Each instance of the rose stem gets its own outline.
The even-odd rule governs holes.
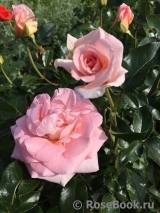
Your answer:
[[[78,175],[86,185],[89,190],[92,191],[93,191],[92,187],[90,186],[83,176],[79,173]]]
[[[103,10],[103,7],[100,7],[100,27],[102,27],[102,22],[103,24],[102,19],[103,21],[102,16],[103,12],[102,14]]]
[[[25,44],[28,55],[31,63],[34,69],[40,77],[50,84],[56,86],[58,86],[58,84],[56,84],[50,81],[42,75],[38,69],[37,68],[35,64],[31,55],[30,49],[29,48],[25,41],[23,39],[24,44]]]
[[[6,74],[4,70],[3,69],[2,64],[1,66],[1,70],[4,76],[8,82],[9,83],[13,86],[16,87],[14,84]]]
[[[118,157],[117,153],[118,143],[118,138],[116,138],[114,144],[113,148],[114,160],[114,166],[117,170]],[[112,112],[116,112],[115,111],[115,106],[111,96],[108,88],[106,86],[105,91],[105,93],[110,105],[111,109]],[[116,114],[114,113],[113,117],[114,125],[117,129],[117,125]],[[116,176],[115,177],[116,179]]]

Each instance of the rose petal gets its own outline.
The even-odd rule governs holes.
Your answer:
[[[70,73],[74,65],[73,64],[72,60],[62,59],[57,59],[54,61],[54,65],[57,70],[57,67],[62,67],[68,71]]]
[[[98,159],[97,155],[96,155],[92,158],[88,158],[84,159],[80,166],[76,169],[76,173],[88,173],[95,172],[99,170]]]
[[[125,73],[127,73],[127,70],[123,68],[121,68],[117,74],[111,78],[107,84],[109,86],[113,86],[117,87],[122,85],[124,83],[125,79]]]
[[[100,97],[104,94],[105,90],[105,89],[104,87],[98,88],[93,88],[89,89],[84,86],[77,86],[79,87],[75,87],[74,90],[78,93],[84,98],[89,99],[87,98],[91,99]]]
[[[73,51],[74,47],[74,45],[77,40],[76,38],[69,34],[67,36],[67,46],[68,50]]]
[[[105,31],[103,30],[99,27],[100,28],[96,28],[98,29],[92,31],[86,35],[78,39],[75,43],[75,48],[77,48],[77,47],[82,45],[91,44],[98,40],[100,38],[105,38]]]
[[[35,158],[33,159],[39,160],[41,162],[48,162],[54,160],[56,160],[65,150],[64,146],[63,146],[60,144],[56,144],[52,143],[46,139],[42,138],[34,137],[30,138],[27,138],[24,142],[25,147],[28,152]]]

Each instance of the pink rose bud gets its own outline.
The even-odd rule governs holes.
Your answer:
[[[14,23],[14,27],[13,31],[16,36],[21,37],[27,37],[33,35],[37,30],[37,26],[38,24],[35,18],[35,16],[31,9],[26,6],[26,5],[21,4],[19,5],[12,5],[13,11],[13,17],[15,22]]]
[[[134,15],[132,11],[129,6],[123,3],[120,7],[119,7],[116,21],[120,21],[123,26],[127,32],[127,29],[128,31],[129,26],[131,23],[134,17]]]
[[[103,95],[105,91],[105,87],[109,86],[113,86],[118,87],[124,82],[125,78],[125,73],[128,71],[122,67],[123,49],[123,44],[117,38],[110,34],[109,34],[100,27],[92,31],[86,35],[78,39],[68,34],[67,41],[67,46],[68,50],[72,53],[68,59],[56,59],[54,63],[54,67],[62,67],[68,71],[71,75],[71,76],[77,80],[81,80],[86,83],[82,85],[74,88],[78,93],[85,98],[95,98],[99,97]]]
[[[77,173],[91,173],[99,170],[98,159],[97,153],[107,138],[101,126],[103,118],[92,103],[88,100],[83,98],[71,89],[61,88],[54,92],[52,99],[48,94],[40,94],[35,97],[31,105],[24,116],[18,119],[17,120],[15,125],[11,127],[12,134],[15,140],[15,147],[11,157],[19,160],[25,163],[32,178],[38,178],[61,184],[63,186]]]

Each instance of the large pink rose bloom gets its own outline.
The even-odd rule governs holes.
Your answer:
[[[71,89],[57,89],[52,98],[47,94],[42,94],[35,97],[29,109],[27,110],[26,115],[18,119],[15,125],[11,127],[12,134],[15,140],[15,147],[11,157],[24,162],[28,169],[32,178],[38,178],[47,180],[53,182],[59,183],[64,186],[74,175],[76,173],[88,173],[97,171],[99,169],[97,156],[97,152],[106,140],[108,138],[100,126],[102,123],[102,116],[97,111],[93,104],[88,100],[84,99]]]
[[[38,24],[35,18],[35,16],[31,9],[26,6],[27,5],[21,4],[19,5],[12,5],[13,11],[13,17],[15,22],[14,25],[14,32],[16,36],[20,37],[24,37],[33,35],[37,30],[37,26]]]
[[[75,90],[81,95],[85,98],[95,98],[99,97],[103,95],[105,91],[105,87],[109,86],[113,86],[118,87],[124,82],[125,78],[125,74],[127,71],[121,66],[123,54],[123,45],[118,39],[111,35],[107,33],[99,27],[98,29],[92,31],[88,34],[78,39],[77,39],[72,36],[68,34],[67,41],[67,47],[69,51],[69,56],[74,56],[69,59],[56,59],[54,64],[56,68],[61,67],[65,68],[76,80],[81,80],[87,83],[85,85],[76,87]]]

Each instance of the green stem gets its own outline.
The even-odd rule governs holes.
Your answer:
[[[106,86],[105,93],[107,98],[109,102],[111,110],[114,114],[113,115],[113,123],[116,129],[117,129],[117,122],[115,110],[115,106],[111,96],[108,88]],[[116,138],[113,146],[113,151],[114,158],[113,160],[114,166],[117,170],[118,159],[118,155],[117,151],[118,145],[118,138]],[[115,174],[115,178],[117,178],[117,174]]]
[[[112,111],[114,111],[114,104],[111,96],[109,90],[107,86],[105,89],[105,93],[110,105]]]
[[[58,84],[53,83],[46,78],[45,79],[45,75],[44,77],[37,68],[34,62],[29,48],[27,44],[26,43],[25,41],[24,43],[26,47],[27,52],[31,63],[34,69],[39,76],[44,80],[50,84],[54,86],[58,86]]]
[[[78,175],[86,185],[89,190],[92,191],[93,191],[92,187],[90,186],[83,176],[79,173]]]
[[[100,27],[102,27],[103,21],[102,22],[103,18],[102,19],[103,11],[103,7],[100,7]]]
[[[6,74],[4,70],[3,69],[2,64],[1,66],[1,70],[4,76],[8,82],[9,83],[13,86],[17,87],[14,85],[14,84]]]

